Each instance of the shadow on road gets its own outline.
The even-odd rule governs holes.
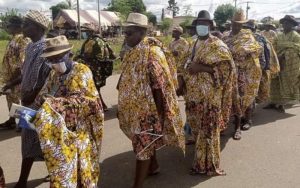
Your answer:
[[[260,105],[255,109],[253,120],[253,126],[258,126],[263,125],[285,119],[290,118],[296,116],[295,114],[285,113],[279,113],[278,111],[274,110],[266,110],[261,108],[264,106]]]
[[[44,178],[40,178],[42,179],[37,179],[28,181],[27,187],[30,188],[34,188],[44,183],[47,184],[44,182]],[[15,183],[10,183],[6,185],[7,187],[8,188],[13,188],[17,182],[13,182]]]
[[[145,182],[145,188],[190,188],[203,182],[209,179],[211,177],[203,176],[189,176],[189,170],[192,163],[194,150],[194,146],[187,146],[185,158],[182,152],[175,148],[166,147],[162,149],[157,152],[157,156],[160,166],[161,170],[160,174],[148,178]],[[134,178],[135,166],[135,157],[134,153],[130,151],[105,159],[101,165],[101,174],[100,187],[103,188],[128,188],[132,187],[133,182]]]
[[[22,135],[21,134],[16,132],[15,129],[11,129],[13,130],[0,130],[0,142],[5,140],[8,139]]]
[[[109,111],[106,111],[104,115],[105,119],[105,121],[106,121],[117,118],[117,105],[113,105],[112,107],[107,110]]]

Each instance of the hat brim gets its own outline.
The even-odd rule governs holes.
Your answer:
[[[298,26],[299,25],[297,21],[295,20],[290,19],[286,18],[283,18],[279,20],[279,22],[281,25],[283,21],[287,21],[292,23],[295,25],[293,26]]]
[[[272,24],[264,24],[264,26],[268,26],[273,28],[276,29],[276,26]]]
[[[45,58],[55,56],[61,54],[70,50],[73,48],[73,45],[68,48],[60,50],[48,52],[46,52],[40,55],[40,57]]]
[[[125,23],[124,22],[123,27],[130,27],[134,26],[136,27],[147,28],[145,29],[149,28],[149,25],[143,25],[131,23]]]
[[[232,20],[233,24],[234,23],[244,24],[248,22],[249,20],[240,21],[236,21]]]

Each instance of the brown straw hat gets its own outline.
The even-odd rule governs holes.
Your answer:
[[[62,35],[52,38],[50,38],[46,40],[46,48],[43,53],[40,57],[49,57],[61,54],[68,51],[72,49],[73,46],[69,44],[69,42],[66,37],[67,36]]]
[[[245,16],[244,11],[241,9],[240,9],[236,11],[232,19],[232,22],[237,23],[243,24],[248,22],[248,21]]]

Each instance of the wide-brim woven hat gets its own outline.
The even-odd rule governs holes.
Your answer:
[[[66,36],[62,35],[52,38],[50,38],[46,39],[46,48],[43,53],[40,57],[42,57],[44,58],[53,56],[61,54],[70,50],[73,48],[73,45],[70,45],[68,40],[67,40]]]
[[[148,23],[148,19],[146,15],[138,13],[130,13],[128,16],[128,17],[124,25],[126,27],[134,26],[138,27],[147,28],[149,27]]]
[[[290,15],[285,15],[284,18],[283,18],[279,20],[280,24],[281,24],[285,21],[287,21],[293,24],[294,26],[298,26],[298,23],[294,16]]]
[[[238,23],[243,24],[248,22],[248,20],[247,20],[243,10],[241,9],[239,10],[237,10],[234,15],[231,21],[235,23]]]
[[[173,28],[173,31],[176,31],[180,33],[181,34],[183,34],[183,28],[179,26],[177,26]]]
[[[48,29],[49,25],[49,20],[45,15],[38,11],[34,10],[29,10],[27,14],[25,15],[25,19],[26,18],[36,23],[42,27],[42,28],[47,29]]]

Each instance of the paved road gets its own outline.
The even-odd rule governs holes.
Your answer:
[[[210,188],[220,187],[225,188],[295,188],[300,187],[300,178],[299,174],[300,160],[300,106],[288,109],[286,114],[280,114],[274,111],[266,111],[258,107],[256,111],[254,121],[255,125],[249,132],[243,132],[243,137],[241,141],[235,141],[231,139],[232,129],[227,131],[225,136],[222,139],[222,150],[221,161],[222,167],[227,171],[227,176],[209,178],[197,176],[189,176],[188,173],[193,157],[193,146],[188,147],[185,156],[176,149],[170,148],[164,148],[158,152],[158,158],[161,165],[161,174],[146,180],[145,185],[146,188],[189,188],[193,187]],[[101,159],[101,188],[128,188],[132,184],[135,162],[130,142],[123,134],[118,127],[118,122],[115,115],[117,100],[117,92],[115,88],[118,78],[118,74],[109,78],[107,82],[107,86],[103,88],[103,95],[107,104],[112,107],[106,115],[105,128]],[[5,172],[8,188],[12,187],[18,179],[21,161],[20,146],[20,135],[12,131],[0,131],[0,162]],[[46,168],[43,162],[38,162],[34,164],[30,177],[29,187],[49,188],[48,183],[43,183],[42,180],[47,174]],[[6,106],[5,99],[1,96],[0,101],[1,110],[0,117],[0,121],[4,121],[7,117],[8,112]],[[183,100],[179,100],[182,112],[184,108]]]

